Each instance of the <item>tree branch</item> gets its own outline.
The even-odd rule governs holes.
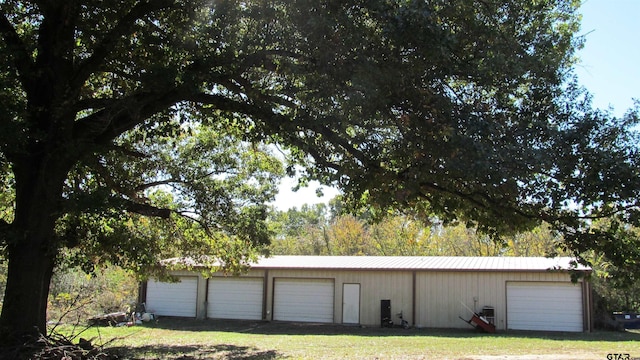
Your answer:
[[[13,63],[18,72],[20,80],[25,89],[31,89],[30,75],[32,75],[33,60],[29,54],[25,44],[17,33],[14,27],[8,19],[5,13],[1,11],[0,16],[0,34],[9,48],[7,52],[14,54],[13,59]]]
[[[246,70],[256,66],[262,66],[268,70],[275,71],[277,64],[271,59],[274,57],[289,58],[299,60],[311,60],[310,58],[292,51],[280,49],[266,49],[261,51],[250,54],[244,57],[240,63],[240,68]]]
[[[99,110],[113,105],[119,101],[119,99],[111,98],[88,98],[77,101],[74,105],[74,112],[77,113],[81,111],[93,109],[95,110]]]
[[[163,185],[178,184],[188,185],[193,183],[192,181],[188,181],[172,178],[160,180],[142,184],[138,185],[134,189],[136,192],[143,191],[150,188]],[[210,171],[193,180],[196,181],[202,179],[207,178],[215,174],[223,174],[221,173],[229,174],[233,173],[230,171]]]
[[[160,208],[152,206],[147,204],[139,203],[131,201],[126,201],[125,208],[127,209],[125,210],[145,216],[156,217],[164,219],[168,219],[173,211],[174,210],[164,208]]]
[[[175,213],[186,219],[190,221],[192,221],[200,225],[207,235],[211,236],[213,233],[211,229],[211,226],[204,221],[199,218],[192,216],[188,216],[189,212],[183,211],[175,211]]]
[[[188,100],[203,104],[207,104],[214,105],[217,109],[222,110],[236,112],[263,119],[271,119],[278,118],[274,123],[283,124],[292,124],[291,119],[285,119],[284,116],[273,112],[266,104],[262,106],[255,104],[249,104],[233,100],[217,94],[212,94],[198,93],[189,97]],[[360,162],[369,166],[377,167],[379,165],[370,161],[367,156],[357,149],[347,140],[339,136],[327,126],[304,126],[304,124],[296,123],[294,125],[299,129],[288,129],[291,131],[298,131],[301,129],[307,129],[323,136],[331,143],[342,148],[348,153],[358,159]],[[314,149],[306,149],[304,141],[298,141],[296,146],[302,147],[309,151]],[[315,152],[318,159],[322,158],[319,152]],[[276,104],[282,98],[273,99]],[[295,143],[294,137],[288,139]],[[260,101],[265,99],[253,99]],[[334,169],[338,166],[330,166]],[[326,161],[325,165],[330,165]]]
[[[107,168],[99,162],[97,158],[93,158],[94,160],[90,166],[103,180],[109,188],[132,199],[137,199],[138,197],[135,191],[131,189],[127,189],[115,181],[111,176]]]
[[[499,214],[501,210],[508,211],[525,219],[532,220],[541,220],[548,223],[563,222],[570,220],[595,220],[607,218],[619,213],[627,211],[634,208],[639,208],[634,204],[615,208],[601,214],[589,215],[562,215],[562,212],[555,212],[542,210],[538,213],[531,213],[519,208],[515,206],[505,205],[505,202],[493,198],[489,195],[485,193],[475,192],[467,193],[449,189],[434,183],[421,183],[420,186],[430,188],[436,191],[453,195],[470,203],[481,208],[489,210],[494,213]],[[418,195],[424,198],[428,198],[427,193],[421,193]]]
[[[489,210],[494,213],[498,213],[498,209],[502,209],[522,217],[529,220],[551,220],[551,219],[538,216],[527,213],[524,211],[515,207],[502,205],[505,203],[492,198],[487,194],[478,192],[466,193],[460,191],[454,190],[432,183],[423,182],[419,184],[421,188],[428,188],[437,191],[437,192],[449,194],[469,202],[477,207]],[[418,195],[426,198],[428,194],[421,191]],[[481,201],[478,197],[482,198],[485,201]]]
[[[111,144],[107,149],[112,150],[121,153],[121,154],[135,158],[141,159],[149,157],[148,156],[148,155],[139,151],[127,148],[115,144]]]
[[[144,0],[139,2],[125,15],[120,20],[102,39],[98,44],[90,57],[81,63],[71,83],[74,88],[82,86],[92,73],[96,71],[114,49],[117,44],[121,39],[121,37],[129,33],[136,21],[140,19],[145,15],[154,11],[173,7],[180,4],[174,0]]]
[[[0,220],[0,234],[6,234],[8,229],[10,228],[11,224],[6,221],[7,220],[1,219]]]
[[[186,97],[184,89],[180,88],[173,88],[164,91],[160,89],[154,92],[139,92],[115,101],[111,105],[81,119],[74,123],[74,137],[77,141],[101,144],[107,144],[116,137],[129,130],[154,115],[168,109],[172,106],[181,101]]]

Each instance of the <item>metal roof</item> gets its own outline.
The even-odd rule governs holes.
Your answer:
[[[252,268],[261,269],[307,269],[328,270],[333,269],[356,270],[422,270],[445,271],[532,271],[569,270],[590,271],[589,267],[575,263],[574,258],[564,257],[549,258],[541,257],[466,257],[444,256],[274,256],[266,258],[261,258],[257,263],[251,264]]]
[[[320,270],[398,270],[411,271],[415,270],[432,271],[535,271],[566,270],[591,271],[589,267],[576,263],[574,258],[566,257],[557,257],[553,258],[539,257],[467,257],[445,256],[273,256],[261,258],[256,262],[251,264],[251,268],[258,269],[297,269]],[[162,261],[164,265],[179,264],[198,267],[197,261],[189,258],[175,258]]]

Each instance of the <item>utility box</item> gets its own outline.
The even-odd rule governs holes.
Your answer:
[[[391,317],[391,300],[381,300],[381,327],[390,327],[393,325],[393,321]]]

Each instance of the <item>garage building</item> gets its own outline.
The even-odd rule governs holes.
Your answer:
[[[195,271],[179,271],[173,272],[181,281],[176,283],[165,283],[149,280],[143,288],[142,298],[146,301],[147,310],[162,316],[182,316],[199,318],[261,320],[345,324],[380,326],[382,317],[389,316],[396,324],[400,324],[399,313],[413,326],[429,328],[470,328],[460,317],[468,320],[473,313],[483,312],[498,330],[591,331],[591,293],[589,283],[581,278],[576,282],[571,282],[571,274],[587,274],[592,270],[574,263],[571,258],[512,257],[392,257],[342,256],[275,256],[262,259],[251,265],[251,269],[241,276],[226,276],[220,272],[207,279]],[[169,262],[184,261],[170,258]]]

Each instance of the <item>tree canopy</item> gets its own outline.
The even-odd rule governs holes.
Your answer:
[[[90,236],[91,232],[72,232],[73,224],[91,224],[133,214],[162,218],[191,209],[194,219],[226,236],[263,241],[264,202],[272,195],[270,172],[278,166],[266,158],[246,176],[233,175],[239,160],[229,153],[201,151],[200,144],[219,150],[238,144],[276,143],[285,148],[289,163],[303,165],[302,179],[315,179],[341,187],[354,206],[368,205],[374,213],[400,207],[448,221],[458,219],[477,224],[482,231],[493,234],[532,227],[544,220],[564,231],[566,248],[578,251],[592,249],[605,253],[615,264],[638,273],[638,239],[626,227],[638,223],[638,164],[636,135],[632,130],[638,119],[638,108],[621,118],[591,108],[589,96],[571,80],[576,50],[581,44],[576,0],[376,1],[224,1],[182,0],[22,1],[0,1],[0,105],[0,182],[13,211],[1,211],[0,236],[8,261],[8,278],[0,324],[5,333],[22,333],[44,328],[48,285],[61,246],[108,242],[111,236]],[[153,194],[170,186],[179,197],[165,203]],[[593,228],[591,220],[608,217],[608,226]],[[229,187],[218,187],[219,181],[230,181]],[[224,169],[226,175],[216,176],[215,169]]]

